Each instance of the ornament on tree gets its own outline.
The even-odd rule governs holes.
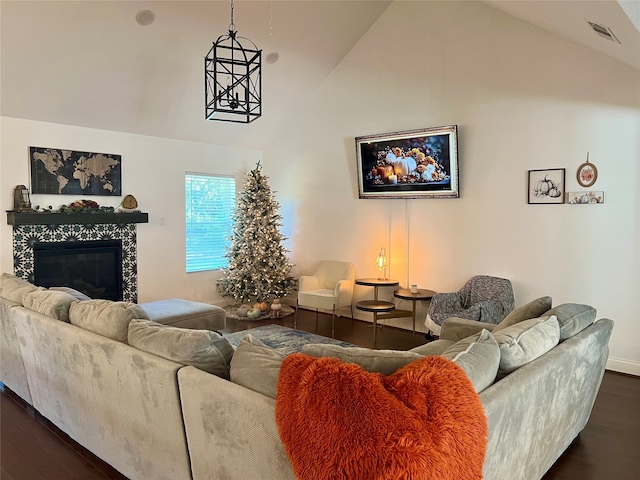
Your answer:
[[[295,280],[290,274],[293,266],[287,258],[287,250],[283,244],[286,239],[278,230],[282,225],[282,217],[278,214],[279,204],[275,199],[267,181],[268,177],[262,175],[259,161],[255,168],[245,175],[244,185],[233,215],[234,226],[230,245],[225,256],[229,261],[229,266],[223,270],[224,274],[219,283],[219,289],[222,295],[233,297],[237,301],[265,302],[270,298],[284,296],[295,288]]]

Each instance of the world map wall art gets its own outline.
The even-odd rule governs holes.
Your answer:
[[[31,176],[31,194],[38,194],[89,195],[112,196],[122,196],[121,155],[36,147],[29,147],[30,168]]]

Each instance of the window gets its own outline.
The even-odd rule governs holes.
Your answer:
[[[236,192],[235,177],[227,176],[185,173],[186,220],[186,273],[201,271],[219,269],[227,266],[228,262],[224,255],[230,242],[233,226],[232,216],[236,199]]]

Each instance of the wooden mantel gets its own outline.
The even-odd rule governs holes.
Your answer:
[[[33,212],[29,212],[7,211],[7,223],[10,225],[51,225],[74,224],[88,225],[97,224],[119,224],[142,223],[148,223],[148,213],[136,212],[126,213],[120,212],[106,213],[102,212],[86,213]]]

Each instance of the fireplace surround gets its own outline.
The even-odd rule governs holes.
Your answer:
[[[122,301],[137,302],[137,232],[136,223],[148,223],[148,214],[139,213],[89,214],[79,214],[69,215],[50,213],[28,213],[8,212],[8,223],[13,226],[13,253],[14,275],[35,284],[34,244],[55,243],[60,244],[82,242],[122,241],[121,268]],[[73,285],[58,285],[73,287]]]

